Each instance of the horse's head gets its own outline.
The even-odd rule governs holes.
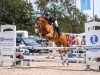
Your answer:
[[[36,26],[37,25],[35,30],[39,33],[43,33],[41,34],[43,35],[47,38],[50,38],[54,36],[55,32],[53,26],[49,24],[49,23],[46,17],[44,16],[42,16],[38,18],[36,22]]]
[[[45,16],[40,16],[39,18],[38,16],[37,23],[43,27],[45,27],[48,23]]]
[[[46,23],[45,25],[45,17],[41,16],[42,17],[38,17],[35,24],[35,32],[37,33],[41,32],[42,28],[45,27]]]
[[[46,30],[45,26],[48,24],[47,21],[46,21],[44,16],[41,16],[37,18],[35,25],[35,32],[39,34],[39,33],[43,33],[42,34],[46,32],[45,30]]]

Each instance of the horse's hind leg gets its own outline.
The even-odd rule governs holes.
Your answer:
[[[62,61],[63,59],[63,54],[62,56],[63,52],[61,49],[58,49],[57,51],[60,55]],[[57,47],[61,47],[61,42],[59,41],[57,42],[55,42],[55,43]]]
[[[62,56],[63,60],[62,64],[64,65],[65,62],[68,66],[69,65],[68,60],[68,53],[70,53],[70,50],[69,49],[65,49],[64,47],[63,56],[62,54],[63,58]],[[63,46],[66,47],[66,43],[63,43]],[[68,47],[68,46],[67,45],[67,47]]]
[[[67,66],[69,64],[67,58],[66,59],[66,54],[64,54],[68,52],[64,52],[67,50],[63,49],[65,50],[60,50],[59,48],[58,52],[62,55],[60,55],[62,62],[63,66],[65,62],[66,64],[67,62]],[[61,47],[61,45],[64,45],[60,42],[56,42],[55,44],[59,47]]]

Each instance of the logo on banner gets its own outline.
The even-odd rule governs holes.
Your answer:
[[[92,44],[96,44],[98,41],[98,37],[96,35],[92,35],[90,39],[90,40]]]

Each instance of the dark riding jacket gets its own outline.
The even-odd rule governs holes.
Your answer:
[[[55,30],[56,28],[57,33],[60,34],[60,29],[59,28],[55,23],[56,19],[53,17],[48,17],[50,18],[46,18],[46,20],[48,23],[49,24],[53,26],[54,28]]]
[[[56,19],[53,17],[48,18],[50,19],[46,18],[47,21],[50,25],[54,25]]]

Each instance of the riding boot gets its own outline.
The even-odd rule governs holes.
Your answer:
[[[56,29],[59,36],[61,33],[60,29],[58,28],[60,27],[56,27]]]

